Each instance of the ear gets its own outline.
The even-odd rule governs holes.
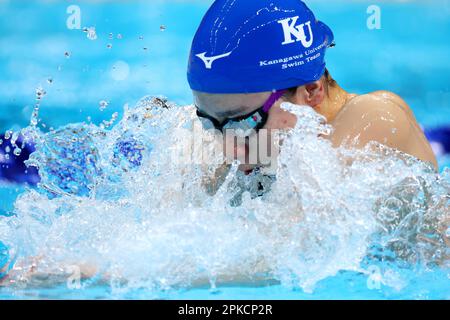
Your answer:
[[[308,84],[305,85],[305,93],[304,91],[305,96],[304,97],[306,101],[310,106],[314,108],[319,106],[323,101],[326,93],[323,81],[318,80],[312,83]]]

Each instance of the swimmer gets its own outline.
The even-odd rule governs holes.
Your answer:
[[[361,95],[352,94],[341,88],[328,71],[325,64],[325,51],[334,45],[334,34],[325,24],[317,20],[304,3],[298,0],[262,0],[258,1],[238,0],[234,1],[216,0],[206,14],[193,40],[188,69],[188,80],[193,93],[198,116],[205,126],[210,125],[219,130],[247,127],[254,130],[267,129],[289,129],[295,126],[298,118],[281,107],[282,102],[291,102],[299,107],[310,106],[334,127],[334,132],[329,138],[335,147],[347,144],[363,148],[369,141],[375,141],[413,156],[438,168],[436,160],[429,143],[418,125],[410,108],[399,96],[387,91],[378,91]],[[221,281],[242,283],[247,281],[253,285],[255,278],[241,278],[239,270],[228,270],[215,276]],[[83,278],[92,278],[98,273],[97,262],[84,262],[80,268]],[[25,272],[27,280],[36,279],[49,274],[48,270],[31,265],[30,270]],[[192,284],[208,284],[208,277],[199,276]],[[255,274],[263,274],[269,269],[262,261]],[[241,170],[250,171],[256,167],[252,164],[243,164]],[[448,221],[444,221],[440,230],[444,232],[448,226]],[[110,276],[104,275],[102,280],[108,282]],[[23,275],[19,264],[17,274]],[[15,279],[13,268],[10,279]],[[22,263],[27,267],[31,263]],[[66,281],[58,277],[58,281]]]
[[[193,93],[197,115],[206,128],[213,128],[223,132],[227,129],[249,129],[257,132],[262,129],[273,130],[284,130],[295,127],[297,116],[281,108],[282,102],[289,102],[301,107],[310,106],[335,128],[329,138],[335,147],[345,145],[361,148],[374,141],[415,157],[437,168],[437,161],[430,145],[407,103],[399,96],[391,92],[382,90],[360,95],[347,92],[333,79],[325,64],[325,52],[335,45],[333,33],[329,27],[317,19],[303,1],[293,0],[234,1],[216,0],[204,17],[193,39],[188,68],[188,80]],[[250,172],[259,165],[242,162],[249,146],[245,146],[233,153],[242,163],[240,169],[245,172]]]

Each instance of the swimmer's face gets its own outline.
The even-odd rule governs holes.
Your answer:
[[[195,104],[200,111],[221,124],[228,119],[239,118],[237,117],[248,115],[261,108],[271,95],[271,92],[267,92],[246,94],[210,94],[193,91]],[[325,98],[325,94],[324,77],[322,79],[306,85],[297,87],[295,91],[290,90],[278,100],[275,103],[270,109],[268,115],[268,119],[264,127],[266,129],[285,129],[294,127],[296,122],[296,117],[292,114],[284,110],[280,107],[281,103],[287,101],[299,105],[308,105],[314,108],[318,108]]]
[[[247,115],[261,108],[267,100],[271,93],[269,92],[246,94],[206,94],[198,92],[194,92],[194,98],[196,106],[204,113],[215,119],[219,122],[223,122],[228,119],[237,118],[244,115]],[[294,115],[284,110],[282,110],[280,106],[282,102],[289,101],[288,97],[284,96],[276,101],[275,103],[269,111],[267,121],[263,128],[266,129],[280,129],[291,128],[295,125],[296,119]]]
[[[195,104],[201,112],[216,120],[221,124],[228,119],[232,119],[251,114],[262,107],[272,93],[268,92],[251,94],[205,94],[194,92]],[[276,102],[269,111],[267,121],[258,134],[269,134],[272,129],[286,129],[294,127],[296,122],[296,117],[292,114],[282,109],[280,106],[282,102],[288,101],[286,97],[282,97]],[[243,171],[251,171],[257,164],[245,164],[249,149],[248,143],[244,145],[240,144],[238,145],[226,138],[223,144],[225,148],[233,147],[233,151],[229,150],[226,154],[231,154],[228,152],[233,152],[234,158],[228,160],[240,160],[242,164],[239,169]]]
[[[197,107],[202,113],[222,123],[228,119],[239,118],[237,117],[248,115],[261,108],[271,95],[271,92],[267,92],[247,94],[207,94],[194,91],[194,100]],[[261,134],[270,134],[272,130],[284,130],[293,128],[295,126],[297,119],[295,115],[281,108],[282,102],[290,102],[299,105],[308,105],[315,107],[323,101],[323,96],[319,95],[323,88],[321,80],[305,86],[298,87],[295,92],[288,92],[275,102],[275,104],[269,109],[267,121],[261,130]],[[236,159],[243,161],[246,157],[248,146],[235,147],[234,154]],[[240,170],[248,171],[255,167],[255,165],[241,165]]]

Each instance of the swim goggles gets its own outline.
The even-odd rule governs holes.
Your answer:
[[[238,130],[242,130],[244,136],[250,135],[253,131],[257,131],[263,128],[267,122],[268,118],[268,113],[275,103],[287,90],[278,90],[273,92],[263,106],[252,112],[246,115],[233,118],[229,118],[221,122],[207,114],[203,112],[196,106],[198,119],[199,117],[205,130],[214,128],[224,133],[224,131],[230,129],[238,131]]]

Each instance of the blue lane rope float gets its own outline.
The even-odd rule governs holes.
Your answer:
[[[445,156],[450,155],[450,126],[446,127],[441,127],[429,129],[425,129],[425,134],[427,138],[430,142],[435,153],[437,157],[441,157]]]
[[[35,151],[34,145],[29,143],[23,144],[23,139],[20,135],[13,146],[11,142],[4,134],[0,136],[0,180],[18,183],[27,183],[31,185],[35,185],[40,181],[38,170],[34,167],[27,167],[24,162],[29,159],[30,154]],[[21,146],[19,154],[15,152],[17,146]]]

